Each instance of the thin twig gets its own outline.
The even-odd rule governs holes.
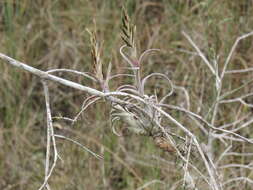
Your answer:
[[[86,72],[82,72],[70,69],[50,69],[52,70],[48,70],[47,73],[62,72],[67,72],[76,74],[87,78],[93,80],[91,81],[97,82],[97,79],[92,76],[91,75],[90,73]]]
[[[221,73],[221,77],[220,75],[221,80],[222,80],[225,74],[229,63],[235,50],[235,49],[240,41],[253,35],[253,30],[252,32],[245,34],[237,38],[231,49],[227,58],[224,65],[223,69]]]
[[[54,135],[54,131],[53,126],[51,113],[50,104],[49,92],[47,84],[45,80],[42,80],[42,82],[44,89],[45,100],[46,104],[47,122],[47,145],[46,154],[45,173],[45,178],[43,183],[39,189],[40,190],[41,190],[46,186],[48,190],[50,190],[50,188],[48,184],[48,180],[50,177],[56,165],[57,159],[58,159],[58,155],[55,138]],[[50,155],[51,137],[52,139],[52,143],[54,151],[54,158],[53,163],[50,170],[49,171],[50,163]]]
[[[189,35],[183,31],[182,32],[182,33],[190,43],[195,49],[200,57],[201,57],[204,62],[208,67],[212,73],[212,74],[216,75],[214,74],[216,73],[213,67],[209,62],[205,56],[198,47],[193,41]]]
[[[95,153],[80,143],[70,138],[66,137],[62,135],[59,135],[55,134],[54,136],[58,138],[64,139],[69,141],[75,144],[76,144],[86,151],[93,155],[94,156],[98,159],[102,160],[103,158],[103,157]]]
[[[0,54],[0,58],[4,59],[5,60],[10,64],[23,70],[25,70],[41,78],[42,79],[47,79],[52,81],[57,82],[66,86],[67,86],[83,91],[87,92],[87,93],[102,97],[104,96],[104,93],[92,88],[84,86],[79,84],[62,78],[49,74],[48,73],[35,68],[28,65],[24,63],[18,61],[5,55],[1,53]]]

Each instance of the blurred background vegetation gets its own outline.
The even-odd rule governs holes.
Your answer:
[[[44,70],[56,68],[67,68],[85,72],[94,70],[91,62],[89,38],[85,28],[93,29],[95,21],[98,33],[98,37],[103,43],[103,61],[105,65],[111,61],[113,65],[113,73],[122,73],[127,65],[119,55],[119,48],[123,43],[120,37],[121,17],[122,6],[125,6],[137,27],[137,35],[140,51],[150,48],[158,48],[163,51],[148,58],[143,66],[143,73],[160,72],[167,74],[175,84],[186,87],[191,96],[192,111],[198,112],[200,102],[201,86],[205,86],[201,111],[207,111],[214,98],[213,88],[209,87],[211,76],[199,57],[182,52],[181,49],[193,51],[186,39],[182,36],[181,31],[186,31],[210,60],[219,55],[221,64],[226,57],[233,43],[238,36],[253,30],[253,0],[129,0],[125,1],[117,0],[6,0],[0,0],[0,52],[37,68]],[[178,161],[176,157],[158,150],[148,138],[129,134],[123,137],[116,137],[111,131],[109,125],[109,106],[102,101],[91,107],[74,126],[65,121],[55,120],[56,133],[65,135],[78,141],[104,157],[104,161],[98,160],[75,145],[61,139],[57,140],[58,150],[63,160],[58,162],[57,166],[49,182],[53,189],[79,190],[88,189],[136,189],[149,182],[154,182],[147,189],[170,189],[174,184],[176,189],[183,189],[182,185],[175,186],[176,181],[181,179],[180,167],[177,166]],[[46,140],[46,119],[44,98],[42,86],[38,78],[28,73],[16,69],[0,60],[0,190],[16,190],[37,189],[43,181]],[[78,112],[83,101],[88,94],[50,82],[50,93],[53,116],[74,117]],[[241,69],[253,66],[253,42],[251,37],[239,44],[229,69]],[[242,84],[242,78],[246,80],[252,78],[250,73],[231,75],[226,80],[231,82],[225,88],[230,89]],[[220,114],[220,124],[224,121],[232,121],[239,105],[233,106],[224,106],[224,115]],[[70,74],[58,75],[88,86],[96,86],[91,81]],[[180,105],[180,96],[176,96],[170,100],[172,104]],[[111,83],[111,88],[115,89],[123,80],[118,80]],[[173,111],[173,116],[184,122],[183,116]],[[248,92],[252,89],[248,85],[242,92]],[[243,183],[242,189],[251,188]],[[150,85],[151,91],[154,86]]]

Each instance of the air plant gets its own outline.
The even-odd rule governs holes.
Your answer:
[[[120,132],[118,130],[117,121],[121,121],[127,125],[127,129],[133,133],[139,135],[143,135],[152,137],[156,145],[163,150],[170,152],[175,152],[175,149],[168,140],[164,138],[165,134],[164,128],[161,125],[162,118],[161,113],[153,108],[160,104],[169,96],[173,93],[173,85],[166,75],[159,73],[153,73],[142,78],[140,70],[144,56],[153,51],[160,51],[157,49],[151,49],[144,51],[139,57],[135,40],[136,26],[131,21],[127,11],[123,8],[122,23],[122,33],[121,38],[125,44],[120,48],[120,52],[123,58],[129,65],[129,69],[134,73],[130,76],[134,78],[133,84],[125,84],[118,87],[116,91],[118,96],[122,94],[127,95],[120,103],[114,101],[113,96],[106,96],[107,101],[111,102],[111,110],[110,114],[111,120],[111,127],[114,134],[121,136]],[[111,62],[108,67],[106,77],[103,75],[103,65],[101,57],[101,47],[98,41],[96,32],[87,29],[90,36],[91,50],[91,55],[94,67],[94,71],[93,76],[100,85],[103,91],[110,94],[109,81],[115,77],[111,75]],[[167,80],[170,86],[170,90],[168,94],[159,101],[156,94],[150,95],[145,94],[145,84],[149,78],[156,76]],[[84,102],[81,110],[73,121],[76,121],[83,111],[90,105],[101,99],[102,98],[91,94]],[[128,53],[123,52],[128,49]]]
[[[143,77],[141,75],[140,69],[142,65],[143,59],[146,55],[153,51],[159,51],[159,49],[148,49],[138,56],[138,51],[135,39],[136,30],[136,26],[131,22],[130,18],[125,9],[123,9],[122,22],[122,31],[121,38],[125,44],[120,48],[120,52],[123,58],[129,65],[129,69],[133,72],[133,76],[134,80],[133,84],[125,84],[117,88],[117,92],[122,93],[126,93],[130,96],[124,98],[125,105],[112,103],[111,120],[112,129],[115,135],[121,136],[116,129],[116,122],[120,120],[126,123],[128,130],[138,135],[143,135],[152,137],[156,145],[160,148],[166,151],[171,152],[175,152],[175,148],[171,144],[165,137],[165,131],[161,124],[162,118],[161,113],[154,108],[154,106],[157,106],[165,100],[169,96],[173,93],[173,86],[170,80],[166,75],[159,73],[153,73],[147,76]],[[159,101],[156,94],[150,95],[145,94],[145,84],[149,78],[156,76],[164,79],[168,82],[170,86],[170,90],[167,95]],[[135,97],[139,97],[139,100],[135,98]]]

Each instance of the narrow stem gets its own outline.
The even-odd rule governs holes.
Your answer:
[[[10,64],[23,70],[25,70],[41,78],[42,79],[46,79],[63,84],[63,85],[67,86],[80,90],[87,92],[87,93],[102,97],[105,95],[104,93],[92,88],[84,86],[79,84],[62,78],[55,76],[43,71],[30,66],[24,63],[18,61],[1,53],[0,54],[0,58],[7,61]]]
[[[143,90],[141,86],[141,78],[140,74],[141,76],[140,72],[140,68],[139,68],[135,70],[134,69],[135,80],[135,84],[137,88],[137,89],[139,92],[142,97],[144,94]]]

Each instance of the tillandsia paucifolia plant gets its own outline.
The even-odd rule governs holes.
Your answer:
[[[110,114],[111,120],[111,128],[114,134],[118,136],[121,136],[117,126],[119,120],[127,125],[127,130],[138,135],[143,135],[152,137],[156,145],[163,150],[170,152],[175,152],[174,146],[163,136],[170,131],[165,132],[165,128],[161,124],[162,118],[161,113],[153,107],[163,103],[167,97],[169,97],[173,92],[173,86],[171,81],[165,74],[159,73],[153,73],[142,78],[141,71],[141,67],[145,56],[154,51],[161,51],[158,49],[149,49],[140,54],[137,48],[135,36],[136,30],[136,26],[132,23],[126,10],[123,7],[122,22],[122,27],[121,29],[122,33],[121,38],[125,44],[120,49],[120,53],[125,61],[129,64],[128,69],[133,73],[129,74],[118,74],[111,77],[111,62],[108,66],[106,76],[103,73],[103,65],[101,57],[101,45],[99,42],[95,31],[87,30],[90,36],[91,50],[91,55],[94,66],[94,77],[99,84],[103,92],[110,94],[110,89],[109,84],[110,80],[123,76],[127,76],[132,78],[133,84],[126,84],[119,86],[116,90],[116,95],[121,96],[121,94],[127,96],[120,102],[115,102],[111,96],[107,96],[106,99],[111,102],[111,110]],[[168,93],[159,100],[156,94],[149,95],[145,94],[145,84],[150,77],[160,77],[168,82]],[[92,96],[87,98],[82,108],[85,108],[92,103],[101,98],[94,96]]]

